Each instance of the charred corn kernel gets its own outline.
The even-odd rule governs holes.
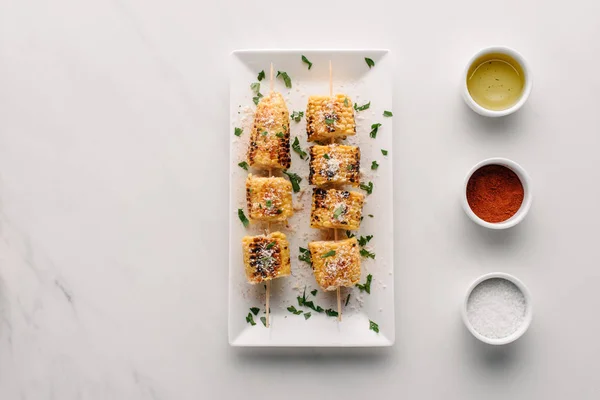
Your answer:
[[[292,184],[287,180],[280,177],[256,177],[249,173],[246,182],[246,194],[249,217],[251,220],[272,222],[283,221],[293,215],[292,194]]]
[[[310,96],[308,102],[306,114],[308,141],[324,141],[333,138],[344,138],[347,136],[356,134],[356,127],[354,115],[353,104],[350,98],[343,94],[338,94],[332,97],[326,96]]]
[[[309,182],[311,185],[322,186],[328,184],[336,184],[358,186],[360,182],[360,147],[344,145],[332,144],[325,146],[317,145],[310,147],[310,165]]]
[[[311,256],[315,278],[318,284],[326,291],[331,291],[343,286],[350,287],[359,282],[361,273],[359,245],[355,237],[349,239],[337,241],[324,241],[310,242],[308,246]]]
[[[281,277],[290,275],[291,271],[290,262],[290,255],[289,244],[285,235],[280,232],[274,232],[268,235],[250,236],[245,236],[242,241],[243,256],[246,276],[249,283],[254,284]]]
[[[351,230],[355,230],[359,229],[364,199],[364,195],[358,192],[329,189],[314,188],[313,192],[311,214],[311,227],[321,229],[329,228]]]
[[[277,92],[274,92],[261,99],[257,106],[255,115],[253,128],[251,133],[250,142],[248,153],[248,162],[250,166],[262,169],[287,169],[291,166],[290,146],[289,112],[281,94]]]

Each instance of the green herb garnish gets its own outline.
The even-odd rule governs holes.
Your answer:
[[[239,163],[238,162],[238,166],[246,170],[248,170],[248,165],[246,161],[244,161]]]
[[[359,185],[360,189],[365,190],[369,195],[372,194],[373,188],[373,184],[374,183],[370,182],[367,184],[362,184],[362,183]]]
[[[379,164],[375,161],[373,161],[371,167],[372,170],[377,170],[379,166]]]
[[[269,200],[266,200],[265,204],[267,208],[272,208],[273,204],[272,200],[271,199],[267,199]]]
[[[248,313],[248,315],[246,317],[246,322],[251,324],[252,326],[256,325],[256,324],[253,318],[252,313]]]
[[[383,149],[381,149],[381,153],[385,156],[389,155],[388,154],[388,151]]]
[[[373,235],[367,235],[366,237],[360,236],[360,238],[358,240],[359,245],[362,247],[364,247],[373,237]]]
[[[280,138],[284,138],[284,134],[282,132],[278,132],[277,134],[276,132],[276,136]]]
[[[349,105],[348,98],[345,98],[344,100],[344,104],[347,108]]]
[[[250,85],[251,90],[253,91],[255,95],[258,95],[260,91],[260,83],[256,82]]]
[[[292,144],[292,148],[300,157],[303,161],[307,156],[307,153],[301,149],[298,137],[295,137],[294,141]]]
[[[292,88],[292,84],[291,79],[287,73],[286,72],[278,71],[276,77],[277,78],[281,76],[287,88]]]
[[[368,274],[366,279],[366,283],[364,284],[356,284],[356,287],[361,291],[359,292],[365,291],[369,294],[370,294],[372,278],[372,274]]]
[[[249,221],[245,215],[243,211],[243,209],[238,209],[238,216],[240,220],[246,228],[249,226]]]
[[[351,231],[347,230],[345,231],[346,233],[347,238],[350,238],[355,237],[355,233],[354,235]]]
[[[348,164],[346,168],[348,171],[353,171],[354,167],[352,164]]]
[[[370,67],[368,68],[373,68],[371,67],[375,66],[375,63],[372,59],[368,58],[365,57],[365,60],[367,64]]]
[[[336,317],[338,316],[338,312],[332,309],[329,309],[325,310],[326,315],[332,317]]]
[[[326,159],[330,159],[330,156],[326,153],[322,156]]]
[[[234,135],[239,137],[243,133],[243,129],[241,128],[235,127],[234,131]]]
[[[375,253],[369,251],[363,248],[364,249],[360,249],[360,254],[362,257],[375,259]]]
[[[260,317],[260,319],[264,326],[266,327],[266,317],[262,316],[264,317]]]
[[[377,333],[379,333],[379,328],[378,324],[370,320],[369,321],[369,329],[375,331]]]
[[[325,118],[325,122],[327,125],[331,125],[335,123],[335,119],[333,118]]]
[[[308,70],[310,70],[313,64],[303,55],[301,57],[303,62],[307,64],[308,64]]]
[[[317,289],[315,289],[311,291],[311,294],[314,296],[316,296],[317,292],[318,292]]]
[[[368,214],[369,217],[372,218],[375,216],[372,214]]]
[[[348,293],[345,303],[344,307],[345,305],[345,308],[348,304],[350,299],[350,295],[352,294]]]
[[[263,96],[261,93],[258,93],[257,96],[253,97],[253,101],[255,105],[259,105],[258,104],[260,100]]]
[[[264,79],[265,79],[265,71],[263,70],[261,71],[260,71],[257,77],[257,80],[260,81]]]
[[[257,315],[260,310],[258,307],[253,307],[249,309],[251,310],[250,311],[255,315]]]
[[[304,306],[309,308],[317,312],[321,313],[325,310],[320,306],[315,306],[313,302],[314,301],[307,301],[306,298],[306,288],[305,286],[304,291],[302,296],[297,296],[297,299],[299,306]]]
[[[260,134],[263,136],[267,136],[268,134],[268,132],[266,131],[264,131]]]
[[[302,117],[304,116],[304,112],[302,111],[293,111],[290,117],[290,118],[296,122],[300,122]]]
[[[380,123],[374,123],[376,124],[372,124],[371,127],[370,137],[375,139],[378,132],[378,129],[383,125]]]
[[[287,306],[287,310],[292,313],[296,315],[299,315],[303,313],[303,311],[301,310],[297,310],[293,305],[288,307]]]
[[[333,256],[335,256],[336,252],[333,250],[331,250],[327,252],[321,256],[321,258],[325,258]]]
[[[361,106],[357,106],[357,103],[354,103],[354,107],[355,111],[363,111],[370,108],[370,100],[369,102]]]
[[[299,249],[300,253],[298,257],[300,261],[303,261],[309,263],[307,264],[312,264],[312,262],[309,250],[301,247],[299,247]]]
[[[335,219],[337,219],[344,213],[345,209],[345,205],[343,204],[339,206],[334,210],[333,217]]]
[[[304,317],[306,321],[307,320],[311,317],[311,312],[306,312],[308,313],[304,313]]]
[[[390,111],[384,111],[383,114],[384,117],[392,117],[393,115],[394,114]]]
[[[285,170],[281,171],[289,177],[294,192],[296,193],[300,191],[300,187],[299,184],[302,180],[303,179],[296,174],[294,173],[289,173]]]
[[[275,242],[271,242],[267,244],[266,249],[268,250],[274,247],[276,243]]]

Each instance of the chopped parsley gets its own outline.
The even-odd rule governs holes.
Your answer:
[[[234,132],[235,136],[241,136],[242,132],[243,134],[243,129],[241,128],[235,127]]]
[[[321,313],[325,310],[320,306],[315,306],[313,301],[307,301],[306,298],[306,288],[305,288],[302,296],[297,296],[297,299],[299,306],[304,306],[309,308],[317,312]]]
[[[359,185],[360,189],[365,190],[369,195],[372,194],[373,188],[373,184],[374,183],[370,182],[367,184],[362,184],[362,183]]]
[[[336,252],[333,250],[331,250],[327,252],[322,255],[321,254],[321,258],[327,258],[333,256],[335,256]]]
[[[282,132],[278,132],[277,134],[276,132],[276,136],[280,138],[284,138],[284,134]]]
[[[302,180],[302,178],[296,174],[294,173],[288,173],[287,170],[283,170],[282,172],[289,177],[294,192],[296,193],[300,191],[300,187],[299,184]]]
[[[322,156],[326,159],[330,159],[331,157],[326,153]]]
[[[362,111],[366,110],[370,108],[370,100],[369,102],[361,106],[357,106],[357,103],[354,103],[354,107],[355,111]]]
[[[345,308],[348,304],[350,299],[350,295],[352,294],[348,293],[348,295],[346,299],[344,307],[345,305]]]
[[[375,253],[369,251],[363,248],[364,249],[360,249],[360,254],[362,257],[375,259]]]
[[[256,325],[256,324],[253,318],[252,313],[248,313],[248,315],[246,317],[246,322],[251,324],[252,326]]]
[[[260,71],[257,77],[257,80],[260,81],[264,79],[265,79],[265,71],[263,70],[261,71]]]
[[[238,209],[238,216],[240,220],[246,228],[249,226],[249,221],[245,215],[243,211],[243,209]]]
[[[348,164],[346,168],[348,171],[353,171],[354,167],[352,164]]]
[[[378,131],[378,129],[383,125],[380,123],[374,123],[376,124],[372,124],[371,127],[370,137],[372,138],[376,138]]]
[[[251,310],[250,311],[255,315],[257,315],[260,310],[258,307],[253,307],[249,309]]]
[[[266,317],[262,316],[264,317],[260,317],[260,319],[264,326],[266,327]]]
[[[329,309],[325,310],[326,315],[332,317],[336,317],[338,316],[338,312],[332,309]]]
[[[267,244],[266,249],[268,250],[274,247],[276,243],[274,242],[269,242],[271,243]]]
[[[292,88],[292,84],[291,79],[287,73],[286,72],[278,71],[276,77],[277,78],[281,76],[285,84],[286,88]]]
[[[394,114],[390,111],[384,111],[383,114],[384,117],[392,117],[393,115]]]
[[[360,238],[358,240],[359,245],[362,247],[364,247],[373,237],[373,235],[367,235],[366,237],[360,236]]]
[[[259,105],[258,104],[260,100],[263,96],[261,93],[258,93],[257,96],[253,97],[253,101],[255,105]]]
[[[307,64],[308,66],[308,70],[310,70],[313,64],[303,55],[301,57],[303,62]]]
[[[260,83],[256,82],[250,85],[251,90],[257,95],[260,93]]]
[[[368,274],[366,279],[366,283],[364,284],[356,284],[356,286],[360,291],[361,292],[365,291],[369,294],[370,294],[372,278],[372,274]]]
[[[298,123],[299,122],[300,122],[302,117],[304,116],[304,112],[302,111],[293,111],[290,117],[293,120]]]
[[[375,216],[372,214],[368,214],[369,217],[372,218]]]
[[[246,161],[245,161],[238,163],[238,166],[244,169],[244,170],[248,170],[248,165]]]
[[[338,219],[344,212],[346,207],[344,206],[346,205],[342,204],[341,205],[337,207],[334,211],[333,216],[334,219]]]
[[[273,204],[272,200],[271,199],[267,199],[265,203],[266,207],[268,208],[272,208]]]
[[[335,118],[325,118],[325,122],[327,125],[331,125],[335,123]]]
[[[381,149],[381,153],[385,156],[389,155],[388,154],[388,151],[383,149]]]
[[[308,320],[311,316],[311,312],[307,312],[303,314],[305,315],[304,316],[305,320]]]
[[[292,148],[299,156],[303,161],[307,156],[307,153],[301,149],[298,137],[295,137],[294,141],[292,144]]]
[[[379,166],[379,164],[375,161],[373,161],[371,167],[372,170],[377,170]]]
[[[371,68],[376,65],[375,64],[375,63],[372,59],[365,57],[365,60],[366,62],[370,69]]]
[[[355,237],[355,233],[354,235],[351,231],[347,230],[346,229],[346,234],[347,238],[350,238]]]
[[[347,108],[349,105],[348,98],[345,98],[344,100],[344,104]]]
[[[267,136],[268,134],[268,132],[266,131],[264,131],[260,134],[263,136]]]
[[[317,292],[317,289],[315,289],[311,291],[311,294],[314,296],[316,296]]]
[[[297,310],[293,305],[288,307],[287,306],[287,310],[295,315],[299,315],[303,313],[303,311],[301,310]]]
[[[301,261],[307,262],[308,264],[312,264],[312,262],[309,250],[301,247],[299,247],[300,255],[299,253],[298,259]]]
[[[379,328],[378,324],[370,320],[369,321],[369,329],[375,331],[377,333],[379,333]]]

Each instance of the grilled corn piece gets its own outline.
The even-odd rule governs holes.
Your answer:
[[[256,177],[249,173],[246,182],[246,194],[249,217],[251,220],[272,222],[283,221],[293,215],[292,194],[292,184],[287,180],[280,177]]]
[[[311,185],[322,186],[330,183],[334,184],[358,186],[360,182],[360,147],[344,145],[332,144],[325,146],[317,145],[310,147],[310,165],[309,182]]]
[[[338,94],[332,97],[326,96],[310,96],[308,102],[306,114],[308,141],[324,141],[333,138],[340,138],[344,139],[347,136],[356,134],[356,127],[353,106],[351,99],[347,96],[343,94]]]
[[[311,214],[311,228],[326,229],[331,228],[336,229],[355,230],[359,229],[364,199],[364,194],[357,192],[332,189],[327,190],[314,187],[313,192]]]
[[[287,169],[291,166],[290,146],[289,112],[281,94],[277,92],[274,92],[261,99],[257,106],[248,152],[248,162],[250,166],[262,169]]]
[[[348,287],[353,286],[360,281],[361,272],[359,246],[356,238],[352,238],[338,241],[324,241],[310,242],[308,246],[311,256],[314,273],[316,281],[324,290],[329,291],[335,290],[339,287],[343,286]]]
[[[242,241],[243,256],[246,276],[249,283],[254,284],[281,277],[290,275],[291,271],[290,262],[290,255],[289,244],[285,235],[280,232],[274,232],[268,235],[250,236],[245,236]]]

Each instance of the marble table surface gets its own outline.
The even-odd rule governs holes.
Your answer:
[[[513,0],[487,4],[474,0],[403,2],[318,1],[276,2],[157,0],[77,1],[0,0],[0,399],[231,399],[235,398],[576,399],[598,399],[600,276],[597,227],[600,222],[600,101],[599,1],[550,2]],[[395,58],[394,95],[396,345],[385,349],[233,349],[227,344],[227,220],[232,210],[228,209],[228,64],[230,51],[240,48],[389,48]],[[463,327],[458,310],[467,285],[478,276],[496,270],[515,274],[531,288],[536,313],[528,334],[510,346],[494,348],[478,343]],[[459,98],[460,75],[468,58],[482,46],[506,44],[526,55],[536,79],[530,101],[515,116],[491,121],[474,115]],[[474,163],[491,156],[510,157],[527,169],[534,183],[534,204],[525,222],[510,231],[490,232],[473,224],[462,212],[459,200],[464,174]]]

